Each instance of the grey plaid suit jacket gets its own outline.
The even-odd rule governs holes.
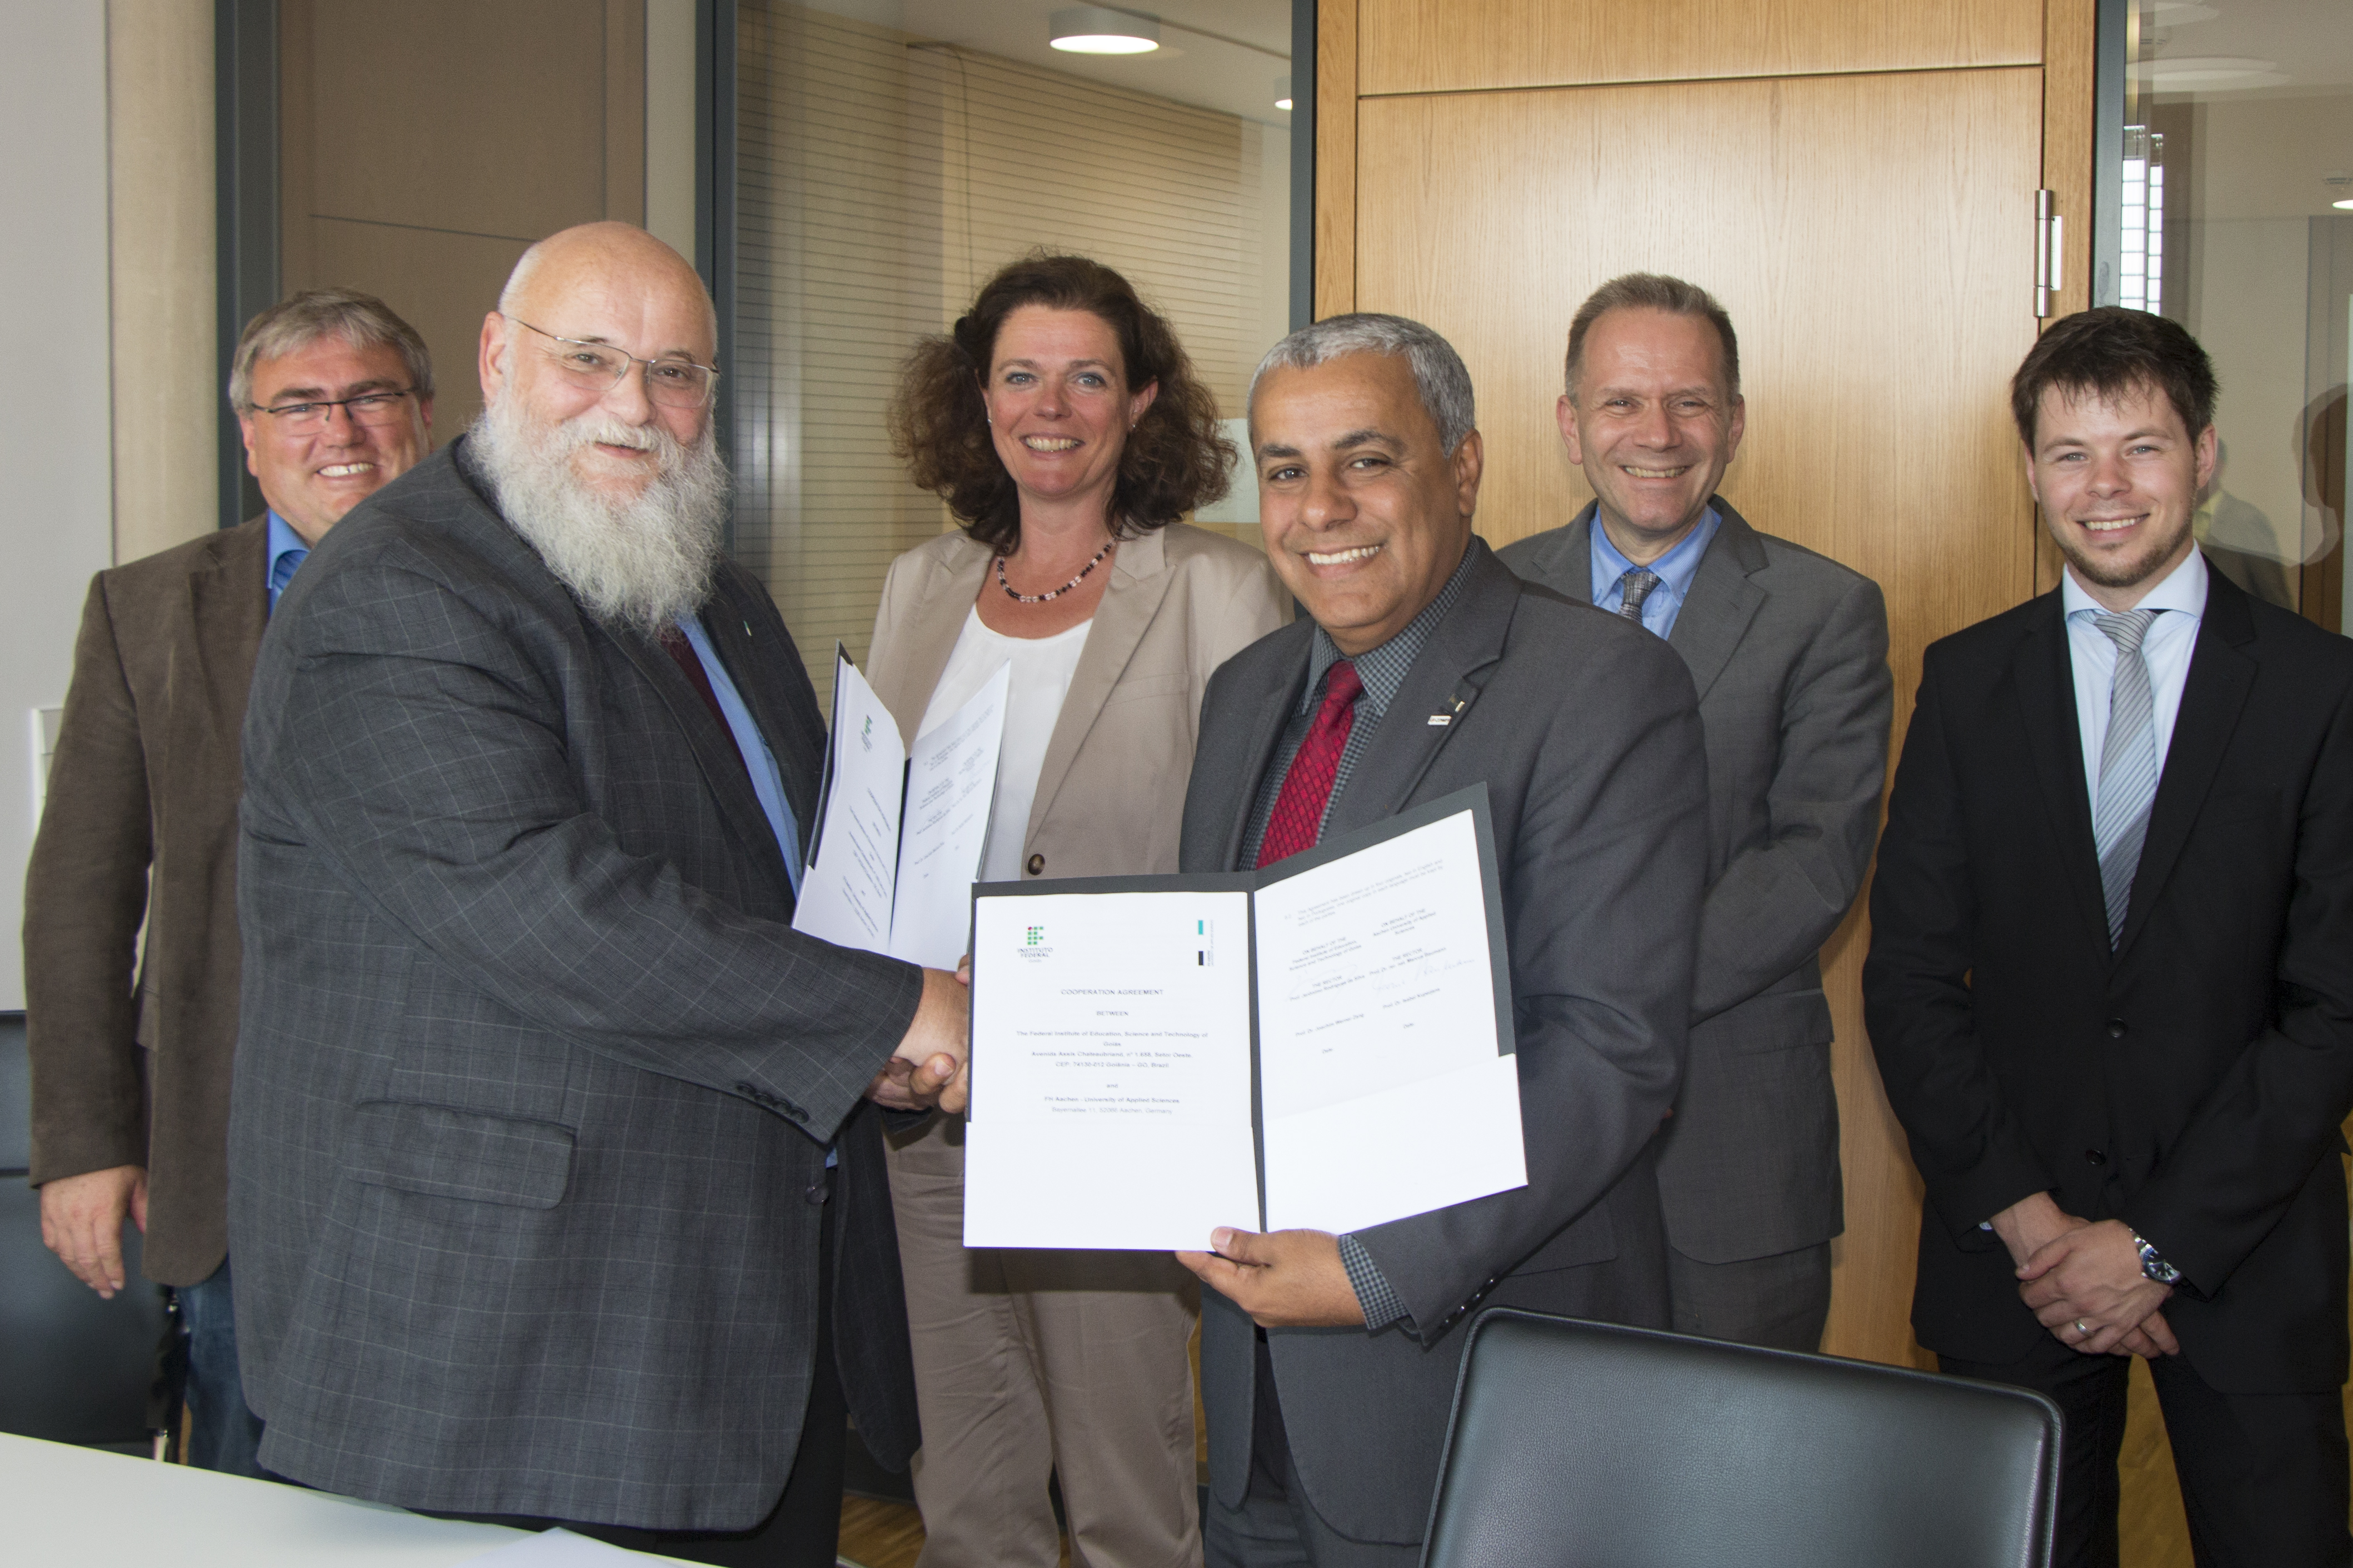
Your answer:
[[[914,1015],[919,971],[794,934],[786,867],[724,731],[659,645],[595,625],[493,509],[460,441],[369,499],[327,537],[282,601],[264,643],[245,736],[238,903],[246,956],[230,1131],[230,1222],[246,1394],[268,1424],[261,1462],[306,1484],[411,1507],[676,1529],[749,1529],[775,1505],[793,1462],[811,1373],[820,1231],[829,1206],[839,1223],[835,1317],[839,1371],[863,1439],[884,1463],[902,1463],[917,1442],[902,1304],[876,1115],[860,1096]],[[746,573],[725,564],[703,623],[777,757],[798,822],[814,817],[823,731],[809,682],[771,599]],[[841,1160],[827,1202],[826,1143],[838,1139]]]
[[[1876,834],[1893,710],[1886,614],[1878,584],[1834,561],[1754,529],[1719,496],[1722,526],[1704,553],[1668,643],[1685,659],[1699,694],[1708,770],[1708,890],[1701,916],[1688,1062],[1674,1116],[1660,1142],[1660,1194],[1670,1241],[1685,1257],[1717,1264],[1786,1253],[1828,1241],[1843,1228],[1839,1129],[1829,1060],[1833,1028],[1818,956],[1860,892]],[[1596,510],[1590,502],[1570,524],[1506,545],[1498,557],[1524,577],[1584,603],[1591,600],[1590,532]]]

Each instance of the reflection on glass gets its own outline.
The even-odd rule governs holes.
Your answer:
[[[2222,457],[2195,526],[2217,567],[2249,591],[2340,629],[2344,606],[2340,543],[2346,488],[2345,392],[2353,284],[2353,215],[2332,206],[2353,183],[2353,32],[2342,0],[2128,0],[2121,166],[2112,187],[2119,223],[2116,255],[2103,258],[2101,302],[2152,310],[2184,323],[2212,355],[2222,389],[2217,421]]]
[[[1124,58],[1054,51],[1047,8],[952,0],[742,0],[737,9],[737,306],[731,377],[737,481],[734,552],[770,584],[825,698],[838,637],[862,662],[884,572],[895,555],[951,526],[937,500],[910,486],[884,436],[884,409],[900,362],[919,337],[945,331],[980,283],[1005,262],[1038,247],[1084,253],[1119,269],[1169,318],[1223,415],[1240,419],[1250,370],[1288,327],[1291,113],[1276,107],[1270,85],[1290,67],[1291,0],[1155,0],[1163,47]],[[1255,491],[1245,487],[1195,520],[1257,542]]]

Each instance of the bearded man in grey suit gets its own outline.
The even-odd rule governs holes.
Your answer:
[[[1692,683],[1681,659],[1635,626],[1514,577],[1472,531],[1482,463],[1468,374],[1451,345],[1425,326],[1391,316],[1348,314],[1301,330],[1271,350],[1251,386],[1250,427],[1269,556],[1307,615],[1230,658],[1207,689],[1179,853],[1187,872],[1261,865],[1478,782],[1487,787],[1503,881],[1528,1184],[1348,1236],[1218,1229],[1212,1253],[1179,1254],[1204,1280],[1201,1375],[1208,1425],[1212,1500],[1203,1533],[1210,1564],[1397,1565],[1419,1562],[1469,1313],[1487,1302],[1661,1328],[1667,1319],[1664,1244],[1650,1150],[1672,1100],[1683,1056],[1704,863],[1704,762]]]
[[[709,424],[716,327],[707,294],[687,263],[640,229],[599,223],[547,238],[524,254],[480,337],[485,413],[472,433],[353,510],[294,583],[263,645],[247,728],[239,886],[246,964],[231,1121],[230,1221],[245,1387],[266,1426],[260,1462],[309,1485],[429,1511],[571,1524],[620,1543],[710,1562],[832,1564],[848,1407],[878,1459],[902,1467],[916,1444],[909,1354],[875,1100],[957,1105],[966,1009],[955,976],[803,938],[789,928],[824,735],[810,684],[767,593],[718,551],[727,489]]]
[[[1729,317],[1708,292],[1678,279],[1634,273],[1608,282],[1581,306],[1571,324],[1558,426],[1597,497],[1570,524],[1507,545],[1499,557],[1524,577],[1616,613],[1663,638],[1686,662],[1698,692],[1706,746],[1708,889],[1702,911],[1686,1077],[1658,1154],[1676,1331],[1806,1352],[1818,1350],[1830,1308],[1831,1240],[1843,1227],[1837,1116],[1828,1059],[1832,1026],[1818,953],[1858,895],[1877,828],[1893,704],[1884,598],[1872,580],[1789,542],[1756,531],[1715,491],[1746,429],[1736,337]]]

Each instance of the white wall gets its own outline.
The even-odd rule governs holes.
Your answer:
[[[72,641],[88,578],[111,560],[111,515],[107,49],[104,6],[91,4],[6,5],[7,46],[0,54],[0,473],[6,476],[6,500],[0,512],[0,930],[9,940],[0,968],[0,1010],[24,1006],[20,947],[23,872],[33,827],[32,710],[61,703],[68,679]]]

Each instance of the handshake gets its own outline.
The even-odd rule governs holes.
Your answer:
[[[902,1039],[870,1085],[867,1097],[888,1109],[905,1110],[941,1109],[955,1114],[965,1111],[968,1100],[969,999],[970,961],[966,957],[953,973],[932,969],[923,970],[923,988],[917,1012]]]

